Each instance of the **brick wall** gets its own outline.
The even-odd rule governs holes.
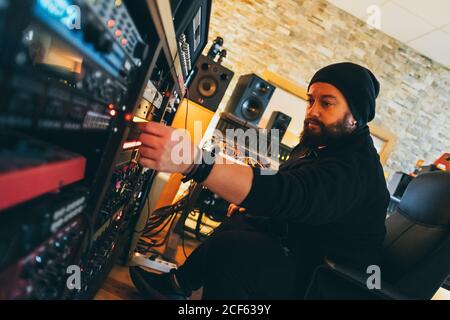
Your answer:
[[[443,66],[421,55],[407,46],[377,30],[370,30],[363,22],[323,0],[214,0],[210,33],[210,43],[219,35],[225,39],[225,47],[228,51],[228,57],[223,64],[237,73],[222,102],[222,107],[226,104],[239,76],[248,73],[262,74],[264,70],[268,69],[305,87],[315,71],[328,64],[336,62],[349,61],[365,65],[375,73],[381,82],[381,93],[377,103],[377,114],[374,122],[397,135],[398,141],[385,167],[388,176],[396,171],[411,172],[417,159],[425,159],[427,163],[433,162],[445,151],[450,151],[450,70]]]

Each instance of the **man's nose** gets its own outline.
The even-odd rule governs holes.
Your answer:
[[[309,117],[316,118],[320,118],[320,112],[317,101],[316,103],[315,101],[314,103],[311,107],[307,109],[307,116]]]

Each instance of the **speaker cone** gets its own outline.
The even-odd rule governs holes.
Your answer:
[[[242,114],[245,118],[246,120],[250,121],[254,121],[260,118],[261,114],[262,114],[263,108],[261,101],[258,99],[252,98],[248,98],[250,99],[245,100],[243,104],[242,105]]]
[[[269,87],[266,83],[260,82],[259,81],[256,85],[256,89],[258,93],[263,95],[267,93],[269,91]]]
[[[203,97],[208,98],[213,97],[216,93],[218,88],[218,84],[216,80],[210,77],[205,77],[201,79],[200,80],[198,84],[198,91]]]

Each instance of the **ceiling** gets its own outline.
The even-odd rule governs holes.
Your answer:
[[[372,5],[378,5],[381,10],[381,31],[413,48],[424,55],[450,68],[450,0],[329,0],[327,1],[362,20],[367,21],[368,17],[367,8]]]

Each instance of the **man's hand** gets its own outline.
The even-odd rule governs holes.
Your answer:
[[[171,128],[155,122],[139,124],[139,128],[143,131],[139,139],[142,143],[140,150],[140,163],[144,166],[158,171],[170,173],[180,173],[184,174],[188,172],[193,164],[195,158],[194,153],[201,152],[192,142],[187,131],[185,130]]]
[[[230,217],[237,212],[242,213],[246,211],[246,209],[238,206],[238,205],[231,203],[229,206],[227,213],[227,217]]]
[[[201,150],[196,146],[192,142],[187,131],[178,129],[171,128],[155,122],[151,122],[138,125],[142,131],[139,139],[142,143],[140,150],[141,157],[140,160],[141,165],[158,171],[170,173],[180,173],[186,175],[192,169],[194,161],[201,162]],[[242,203],[245,198],[249,193],[252,185],[253,177],[253,172],[252,168],[246,165],[236,164],[220,164],[226,162],[220,155],[216,155],[216,164],[205,181],[202,184],[212,192],[218,195],[226,201],[234,203]]]

